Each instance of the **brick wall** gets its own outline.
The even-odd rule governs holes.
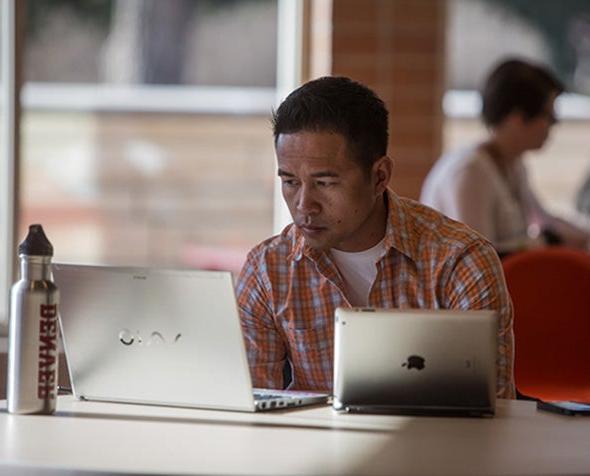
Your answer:
[[[399,194],[413,198],[418,198],[423,179],[441,151],[443,116],[441,107],[444,82],[444,49],[446,2],[439,0],[334,0],[332,4],[332,74],[348,76],[370,86],[385,101],[390,113],[390,135],[389,152],[395,163],[393,187]]]

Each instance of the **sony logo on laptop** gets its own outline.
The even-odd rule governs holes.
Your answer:
[[[139,330],[134,333],[125,327],[119,334],[119,339],[122,344],[126,346],[137,345],[143,345],[148,346],[166,344],[175,344],[182,337],[181,333],[176,334],[176,336],[166,339],[160,332],[156,331],[151,332],[146,338],[141,334]]]

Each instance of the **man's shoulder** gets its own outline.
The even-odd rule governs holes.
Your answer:
[[[260,285],[267,288],[272,287],[272,283],[279,277],[285,275],[296,250],[297,242],[296,231],[291,223],[279,234],[271,237],[261,242],[250,250],[237,280],[237,291],[239,296],[246,294],[251,294],[253,288]]]
[[[289,258],[294,254],[298,245],[298,240],[295,232],[295,228],[293,224],[289,224],[284,228],[280,234],[271,237],[261,242],[252,248],[248,254],[247,263],[253,264],[271,261],[274,262],[287,262]]]
[[[406,217],[407,232],[412,238],[415,250],[420,254],[426,249],[439,255],[450,254],[461,254],[471,247],[479,245],[493,249],[489,241],[483,236],[465,224],[454,220],[434,209],[411,199],[399,197],[400,204]]]

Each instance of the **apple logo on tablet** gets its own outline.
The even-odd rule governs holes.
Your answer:
[[[416,355],[410,355],[407,359],[407,361],[402,364],[402,367],[407,367],[408,369],[409,370],[415,368],[415,369],[420,370],[424,369],[425,365],[425,360],[422,356]]]

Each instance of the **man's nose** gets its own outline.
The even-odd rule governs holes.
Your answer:
[[[320,205],[314,192],[313,187],[306,185],[301,185],[297,199],[297,210],[300,212],[309,214],[310,213],[316,213],[320,210]]]

